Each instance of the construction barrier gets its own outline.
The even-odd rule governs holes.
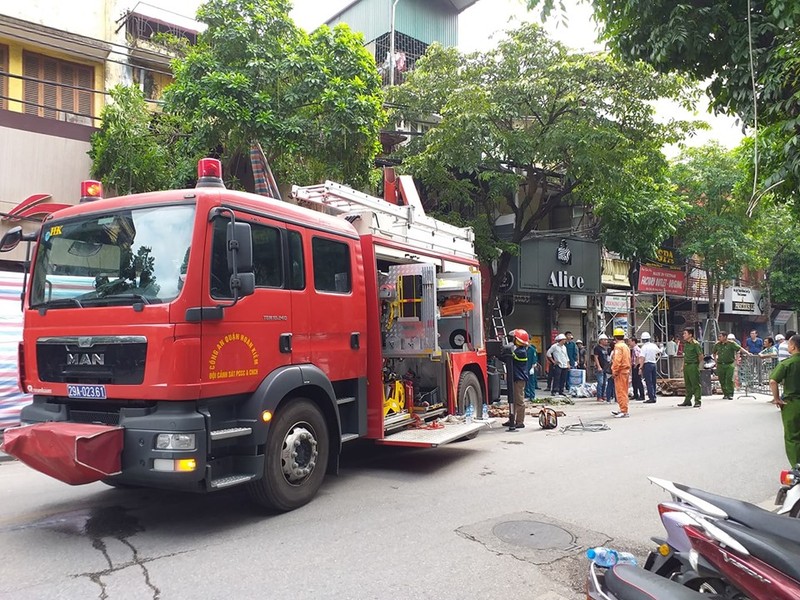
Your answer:
[[[773,357],[767,358],[760,355],[745,355],[740,357],[737,370],[734,379],[737,388],[740,393],[740,397],[755,397],[754,394],[770,395],[769,382],[769,377],[772,370],[777,363],[777,357]]]
[[[22,290],[23,280],[23,273],[5,272],[0,272],[0,430],[19,424],[19,413],[23,405],[31,402],[31,395],[22,393],[18,386],[17,375],[18,345],[22,338],[22,315],[20,295]]]

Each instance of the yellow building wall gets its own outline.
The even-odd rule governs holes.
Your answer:
[[[66,53],[55,51],[49,48],[42,48],[32,45],[27,47],[15,40],[0,38],[0,43],[9,47],[9,74],[8,83],[9,93],[8,110],[16,112],[24,112],[24,104],[19,100],[24,100],[24,81],[16,76],[23,76],[23,50],[87,66],[94,67],[94,89],[100,91],[104,91],[105,75],[104,63],[88,61],[78,58]],[[93,96],[93,110],[94,126],[98,128],[100,113],[105,104],[104,94],[96,92]]]

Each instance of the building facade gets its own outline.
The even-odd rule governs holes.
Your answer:
[[[74,4],[47,0],[4,4],[0,16],[0,138],[3,142],[0,146],[0,235],[12,226],[21,224],[25,229],[36,229],[42,216],[60,206],[77,203],[81,181],[90,179],[91,161],[88,155],[92,135],[99,125],[108,90],[118,84],[139,85],[154,105],[163,87],[170,79],[169,56],[149,42],[153,34],[167,32],[188,37],[196,36],[199,26],[194,20],[144,3],[130,0],[100,0],[81,2],[79,11]],[[24,247],[2,258],[7,269],[24,260]],[[30,198],[23,210],[13,210]]]

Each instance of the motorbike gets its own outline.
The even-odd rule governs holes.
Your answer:
[[[775,504],[780,506],[776,513],[780,515],[788,515],[795,518],[800,518],[800,463],[792,469],[782,471],[780,477],[780,481],[782,485],[776,497]]]
[[[592,600],[641,600],[645,599],[666,600],[708,600],[707,596],[630,564],[619,564],[607,569],[602,568],[590,562],[590,569],[587,581],[587,599]]]
[[[668,539],[652,538],[658,545],[656,551],[650,553],[645,564],[645,569],[695,590],[729,600],[782,600],[787,599],[800,600],[800,522],[762,509],[754,505],[668,481],[650,478],[652,482],[670,492],[673,501],[660,503],[658,508]]]

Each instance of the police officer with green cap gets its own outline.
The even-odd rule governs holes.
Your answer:
[[[719,379],[723,394],[723,399],[733,399],[734,389],[733,377],[734,373],[734,365],[736,354],[740,352],[750,354],[735,341],[735,336],[720,330],[717,342],[712,349],[712,354],[716,364],[716,371]]]
[[[685,398],[683,403],[676,405],[683,407],[692,407],[692,399],[694,396],[694,408],[701,408],[701,391],[699,371],[703,356],[701,344],[694,337],[694,328],[687,328],[683,331],[684,349],[684,369],[683,369],[685,389]]]
[[[792,468],[800,462],[800,335],[793,335],[788,341],[790,357],[780,362],[770,375],[770,387],[773,398],[773,403],[780,409],[784,428],[785,452]],[[783,383],[783,397],[780,396],[779,383]]]

